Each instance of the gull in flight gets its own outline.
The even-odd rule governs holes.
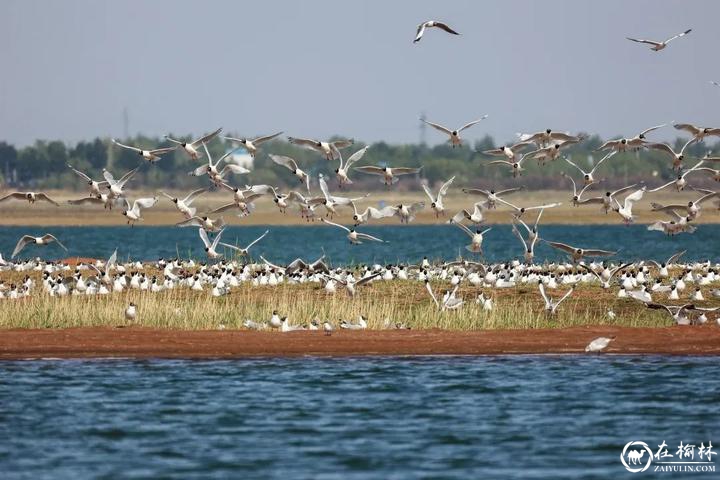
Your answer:
[[[354,210],[353,219],[355,226],[357,226],[368,223],[369,219],[378,219],[387,218],[395,215],[395,211],[393,207],[387,206],[381,209],[377,209],[373,207],[368,207],[361,213],[359,213],[354,202],[350,202]]]
[[[616,335],[611,337],[598,337],[592,340],[585,348],[585,352],[594,353],[600,352],[607,348],[610,343],[611,342],[616,339]]]
[[[525,156],[532,159],[536,159],[540,165],[544,165],[546,162],[555,160],[560,156],[561,150],[563,147],[578,143],[584,139],[581,138],[575,138],[575,139],[558,142],[556,142],[550,145],[527,153]]]
[[[262,196],[273,192],[272,188],[266,185],[256,185],[251,187],[247,186],[244,190],[238,187],[233,187],[223,181],[220,186],[228,190],[233,192],[233,202],[217,208],[210,212],[210,214],[223,212],[236,207],[241,211],[240,216],[248,216],[253,205],[253,201]]]
[[[522,156],[517,160],[496,160],[488,162],[488,165],[504,165],[510,167],[512,172],[513,178],[517,178],[518,176],[522,176],[521,172],[525,170],[521,165],[526,156]]]
[[[469,251],[474,253],[478,253],[482,255],[482,244],[484,237],[484,235],[492,229],[492,227],[488,228],[484,230],[476,229],[475,233],[468,228],[468,227],[461,223],[453,223],[468,235],[471,239],[471,243],[464,248]]]
[[[676,204],[664,205],[654,202],[651,203],[652,211],[685,210],[688,220],[694,220],[701,215],[700,214],[701,204],[708,200],[715,198],[720,194],[717,192],[707,190],[703,190],[703,192],[707,192],[703,196],[696,200],[690,201],[686,204]]]
[[[325,156],[328,161],[335,160],[341,157],[339,150],[350,146],[355,142],[352,140],[341,140],[330,142],[326,142],[315,140],[291,137],[287,137],[290,143],[317,151]]]
[[[613,209],[615,198],[635,188],[639,184],[633,184],[614,191],[606,191],[604,196],[594,197],[587,198],[583,200],[579,200],[580,195],[583,193],[583,189],[578,196],[578,204],[602,204],[602,209],[607,215],[611,209]]]
[[[610,256],[614,255],[618,252],[615,252],[597,249],[585,249],[568,245],[563,243],[558,242],[544,241],[549,245],[554,248],[565,252],[569,254],[574,264],[577,263],[585,257]]]
[[[509,147],[504,146],[494,149],[482,151],[483,154],[491,156],[505,156],[507,160],[511,161],[514,160],[520,150],[532,144],[532,141],[524,141],[515,144]]]
[[[224,179],[224,176],[229,172],[235,174],[246,174],[250,172],[248,169],[239,165],[231,164],[227,164],[220,170],[218,170],[218,166],[222,161],[227,159],[235,150],[226,153],[218,159],[218,161],[213,164],[212,159],[205,143],[202,144],[206,153],[208,160],[207,165],[203,165],[191,171],[188,175],[193,176],[200,176],[207,174],[211,180],[216,186],[220,186]]]
[[[255,157],[257,152],[260,145],[277,137],[284,132],[279,132],[271,135],[258,137],[254,139],[250,140],[244,138],[222,137],[223,139],[238,143],[242,145],[253,158]]]
[[[522,235],[518,230],[515,223],[513,221],[512,228],[513,232],[521,242],[523,246],[523,253],[525,261],[529,264],[533,263],[534,255],[534,248],[536,243],[539,239],[539,236],[537,234],[533,235],[531,234],[528,239],[528,242],[526,242]],[[528,231],[530,231],[527,225],[519,219],[516,220],[520,221]]]
[[[342,225],[329,221],[325,219],[321,218],[321,222],[340,228],[348,233],[347,238],[352,245],[363,244],[362,240],[374,241],[377,242],[384,243],[384,241],[376,237],[366,234],[358,232],[353,228],[348,228]]]
[[[319,175],[319,185],[323,194],[322,196],[307,200],[307,204],[312,205],[321,205],[326,209],[326,214],[333,215],[337,213],[336,207],[341,206],[351,206],[352,202],[359,200],[368,196],[369,193],[362,197],[352,198],[341,197],[330,195],[329,189],[325,180],[322,174]]]
[[[683,130],[691,134],[693,138],[692,141],[698,142],[702,142],[706,136],[720,136],[720,128],[698,127],[694,125],[690,124],[675,124],[674,128],[679,130]]]
[[[216,250],[220,241],[224,228],[219,231],[213,241],[214,242],[210,242],[206,230],[203,228],[199,228],[198,230],[200,238],[203,242],[206,253],[208,258],[215,259],[222,257],[222,254],[218,253]]]
[[[138,221],[142,221],[142,209],[147,209],[152,207],[157,204],[158,200],[159,200],[157,196],[155,197],[142,198],[136,199],[133,203],[132,208],[130,208],[130,204],[126,198],[124,199],[126,208],[123,214],[128,220],[127,224],[133,224]]]
[[[438,28],[448,33],[455,35],[461,35],[455,31],[446,24],[445,23],[433,20],[429,20],[422,23],[417,26],[416,36],[412,43],[418,43],[422,38],[427,28]]]
[[[0,203],[9,200],[13,199],[20,200],[27,200],[31,205],[37,201],[43,201],[48,202],[56,206],[60,206],[57,202],[49,197],[49,196],[42,192],[14,192],[6,195],[0,198]]]
[[[600,283],[602,288],[606,290],[611,288],[611,282],[614,276],[621,272],[633,263],[626,263],[619,266],[609,270],[603,271],[602,274],[599,274],[586,265],[582,264],[578,265],[589,273],[593,275],[598,279]]]
[[[195,216],[183,221],[175,224],[179,227],[199,227],[209,232],[217,232],[222,230],[225,225],[224,219],[221,217],[216,220],[213,220],[206,216],[201,217]]]
[[[215,137],[222,132],[222,128],[218,128],[217,130],[202,137],[192,142],[183,142],[172,138],[167,135],[166,134],[164,138],[173,143],[180,145],[183,149],[190,157],[193,160],[198,160],[200,156],[200,152],[198,150],[201,144],[204,145]]]
[[[629,37],[625,37],[629,40],[635,42],[647,44],[651,45],[650,49],[657,52],[662,50],[666,47],[668,43],[675,39],[679,38],[686,35],[692,31],[692,28],[671,37],[666,40],[660,42],[651,40],[641,39],[637,39]]]
[[[114,205],[120,201],[119,199],[110,197],[109,194],[101,193],[96,196],[90,196],[75,200],[68,200],[68,204],[73,205],[80,205],[91,204],[95,205],[102,204],[105,209],[109,209],[111,210]]]
[[[276,164],[284,167],[291,171],[300,181],[302,183],[306,186],[306,190],[309,192],[310,191],[309,182],[310,178],[308,174],[299,168],[296,161],[292,157],[270,154],[271,160]]]
[[[611,149],[620,152],[624,152],[628,149],[639,149],[645,146],[646,134],[663,127],[667,124],[660,125],[654,126],[643,131],[634,137],[630,138],[624,138],[607,141],[596,150],[602,150]]]
[[[486,209],[495,209],[497,201],[499,201],[501,195],[507,195],[521,190],[523,187],[517,187],[498,191],[493,190],[471,189],[465,188],[461,190],[466,194],[475,195],[480,195],[486,197],[486,202],[484,202],[483,207]]]
[[[704,160],[700,160],[695,166],[688,170],[677,176],[677,178],[661,186],[651,190],[648,190],[649,193],[653,193],[663,189],[669,186],[674,184],[677,191],[679,192],[683,190],[687,184],[685,177],[690,173],[696,170],[703,164]]]
[[[101,192],[100,187],[106,184],[108,182],[104,181],[99,182],[95,181],[83,172],[76,169],[71,165],[67,164],[70,169],[85,181],[86,181],[90,188],[91,195],[96,196],[100,196]]]
[[[454,176],[444,183],[439,190],[437,196],[434,196],[426,184],[422,184],[422,187],[431,202],[430,205],[433,210],[436,214],[436,218],[444,214],[445,210],[443,203],[443,197],[447,195],[448,190],[453,182],[456,176]]]
[[[457,223],[461,222],[465,219],[476,225],[483,223],[484,221],[483,211],[485,210],[484,203],[482,202],[476,202],[473,206],[473,211],[471,212],[465,209],[461,210],[450,219],[447,223]]]
[[[137,147],[131,146],[126,145],[118,142],[115,138],[111,139],[114,144],[122,148],[130,150],[135,152],[141,157],[145,160],[152,164],[160,160],[162,155],[174,151],[179,147],[167,147],[148,150],[142,149]]]
[[[557,302],[553,302],[551,298],[547,296],[542,280],[538,281],[539,290],[544,301],[545,305],[545,312],[553,317],[556,313],[557,309],[563,301],[571,295],[574,291],[574,287],[567,291]]]
[[[253,241],[244,248],[239,247],[225,243],[220,242],[219,244],[223,246],[231,249],[237,252],[242,256],[248,256],[248,252],[250,248],[264,238],[269,232],[267,229],[262,235]]]
[[[352,165],[361,159],[364,155],[369,147],[368,145],[354,153],[349,157],[345,163],[343,163],[342,155],[339,156],[340,165],[335,171],[339,184],[340,189],[344,185],[348,185],[353,183],[349,176],[349,172]]]
[[[393,215],[398,216],[402,224],[403,223],[408,224],[414,220],[417,213],[422,210],[425,206],[425,202],[416,202],[409,205],[400,204],[396,206],[391,206],[383,208],[383,212],[387,211],[391,211]]]
[[[667,221],[658,221],[648,226],[646,230],[653,231],[661,231],[667,235],[672,236],[685,232],[693,234],[697,228],[689,223],[693,220],[685,216],[681,216],[673,210],[663,210],[663,212],[673,220]]]
[[[696,310],[696,307],[692,304],[686,304],[678,306],[674,306],[655,303],[646,303],[646,308],[664,310],[673,318],[677,325],[690,325],[690,319],[687,314],[688,311]]]
[[[453,291],[449,291],[443,296],[442,303],[438,301],[434,293],[430,284],[429,280],[425,279],[425,285],[426,289],[439,311],[450,310],[454,310],[459,308],[463,305],[464,301],[461,299],[456,297],[455,295],[459,286],[460,285],[456,285]]]
[[[611,151],[597,162],[589,172],[584,170],[574,163],[568,158],[564,157],[565,161],[574,167],[582,173],[585,185],[590,185],[596,182],[593,175],[599,166],[606,160],[613,156],[618,152],[614,151]]]
[[[506,205],[515,211],[515,217],[519,218],[526,212],[532,210],[544,209],[549,208],[553,208],[562,205],[562,203],[558,202],[543,205],[527,207],[519,207],[512,204],[501,198],[496,199],[502,203]]]
[[[192,218],[196,212],[196,208],[191,206],[192,202],[199,196],[207,192],[208,188],[202,188],[191,192],[184,198],[182,200],[178,198],[161,191],[160,193],[173,202],[182,215],[186,217],[186,219]]]
[[[592,203],[590,199],[583,199],[581,198],[583,194],[594,183],[585,184],[583,188],[578,192],[576,183],[573,178],[564,172],[561,172],[561,176],[571,181],[573,188],[573,195],[571,201],[572,205],[576,207],[580,205],[588,203]],[[597,197],[598,200],[602,201],[602,197]]]
[[[669,145],[664,143],[646,143],[645,146],[647,148],[656,150],[664,152],[671,156],[673,161],[673,170],[680,170],[682,166],[682,162],[684,158],[684,154],[685,150],[695,139],[693,138],[683,145],[680,151],[676,153],[673,148]]]
[[[519,138],[520,142],[531,142],[536,144],[540,148],[544,148],[553,143],[561,143],[568,142],[577,143],[583,139],[580,137],[571,135],[568,133],[556,132],[551,129],[547,129],[543,131],[531,134],[518,133],[515,135]]]
[[[429,125],[437,130],[446,134],[449,136],[448,142],[454,147],[462,145],[462,140],[459,134],[466,129],[467,129],[480,122],[488,117],[488,115],[484,115],[478,119],[468,123],[456,130],[452,130],[439,124],[433,123],[421,118],[420,120]]]
[[[120,180],[116,180],[111,173],[107,170],[103,168],[103,176],[108,183],[107,187],[109,191],[108,194],[109,200],[112,200],[123,197],[125,196],[124,187],[127,182],[135,175],[139,168],[135,168],[124,175]]]
[[[422,167],[417,168],[401,167],[393,168],[389,167],[369,166],[363,166],[359,167],[355,167],[354,170],[373,175],[377,175],[382,177],[381,181],[387,186],[389,186],[398,182],[401,175],[407,175],[416,174],[421,171]]]
[[[12,259],[17,256],[27,245],[32,244],[40,246],[45,246],[53,242],[57,243],[57,244],[67,252],[67,248],[53,235],[48,233],[40,237],[36,237],[28,235],[21,237],[16,246],[11,256]]]
[[[621,205],[616,198],[613,198],[616,206],[613,210],[617,212],[623,219],[626,226],[634,222],[634,217],[632,211],[633,204],[641,200],[646,190],[646,186],[644,186],[626,197],[623,204]]]
[[[353,298],[356,294],[356,287],[368,284],[375,279],[381,275],[381,272],[377,272],[366,276],[356,281],[354,280],[352,276],[349,276],[344,280],[340,278],[326,274],[322,274],[326,279],[332,280],[341,284],[345,286],[349,296]]]

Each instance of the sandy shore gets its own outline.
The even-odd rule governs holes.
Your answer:
[[[21,329],[5,330],[0,335],[0,359],[129,357],[134,358],[235,358],[265,356],[362,356],[385,355],[427,355],[552,354],[583,353],[586,345],[595,337],[616,335],[617,339],[608,348],[608,353],[625,354],[720,355],[720,327],[707,325],[703,327],[635,328],[595,326],[560,329],[518,330],[494,330],[463,332],[438,330],[382,331],[339,331],[328,337],[321,332],[294,332],[290,333],[237,331],[192,331],[134,328],[98,328],[30,330]]]
[[[6,202],[0,205],[0,225],[59,226],[86,225],[126,225],[126,220],[119,211],[108,212],[99,206],[72,206],[67,204],[67,200],[83,197],[85,192],[50,191],[49,195],[60,203],[60,207],[41,202],[31,205],[23,201]],[[550,202],[563,202],[561,206],[546,210],[543,215],[543,224],[622,224],[621,219],[616,213],[604,214],[597,205],[578,207],[571,206],[569,191],[522,191],[507,197],[508,201],[521,206],[539,205]],[[220,214],[230,225],[309,225],[299,215],[295,207],[282,214],[268,197],[255,202],[256,208],[250,217],[239,218],[232,211]],[[650,223],[659,219],[665,219],[664,215],[650,211],[649,200],[665,204],[684,204],[697,198],[698,194],[692,191],[677,192],[668,190],[656,193],[641,202],[635,210],[637,223]],[[439,224],[462,209],[472,209],[474,202],[480,201],[481,197],[452,192],[444,201],[448,215],[443,219],[437,219],[429,206],[419,213],[413,224]],[[392,190],[372,192],[370,196],[357,203],[359,209],[369,206],[378,206],[381,201],[388,205],[405,204],[428,200],[422,192],[397,192]],[[162,197],[158,205],[143,212],[144,220],[138,225],[172,225],[183,218],[168,199]],[[232,198],[228,192],[210,192],[198,198],[194,205],[200,214],[230,202]],[[498,209],[486,212],[487,224],[505,224],[510,222],[510,210],[500,205]],[[715,223],[720,221],[719,213],[713,202],[705,205],[697,223]],[[352,213],[349,209],[343,209],[336,219],[341,222],[350,222]],[[399,225],[398,219],[394,218],[377,221],[373,224]],[[133,192],[132,198],[155,195],[156,191]],[[344,196],[355,197],[364,195],[357,192],[341,192]],[[526,218],[533,221],[536,214],[528,213]],[[171,192],[182,196],[188,192]]]

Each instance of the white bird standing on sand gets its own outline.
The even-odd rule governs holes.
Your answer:
[[[637,39],[629,37],[625,37],[629,40],[634,42],[647,44],[652,45],[650,49],[657,52],[662,50],[666,47],[668,43],[675,39],[679,38],[688,34],[693,30],[688,28],[687,30],[671,37],[665,40],[660,42],[651,40],[641,39]]]
[[[592,340],[585,348],[585,352],[592,352],[590,353],[600,352],[606,348],[612,341],[616,339],[616,335],[611,337],[598,337]]]
[[[0,198],[0,203],[9,200],[13,199],[20,200],[27,200],[31,205],[37,201],[44,201],[52,204],[56,206],[60,205],[43,192],[14,192],[6,195]]]
[[[164,138],[173,143],[180,145],[183,149],[190,157],[193,160],[198,160],[200,156],[200,152],[197,150],[200,146],[205,144],[211,140],[220,133],[222,132],[222,128],[218,128],[217,130],[202,137],[192,142],[185,142],[174,139],[167,135],[166,134]]]
[[[90,194],[94,196],[98,196],[102,195],[100,187],[106,184],[106,181],[100,181],[102,182],[95,181],[85,173],[76,169],[72,165],[68,164],[67,165],[72,171],[83,179],[89,185],[90,189]]]
[[[321,218],[321,222],[340,228],[348,233],[347,238],[352,245],[362,244],[362,240],[374,241],[377,242],[384,243],[384,241],[376,237],[366,234],[358,232],[353,228],[353,229],[348,228],[342,225],[329,221],[325,219]]]
[[[377,175],[382,177],[381,181],[387,186],[393,185],[399,181],[398,176],[416,174],[421,171],[422,167],[418,168],[400,167],[393,168],[389,167],[369,166],[362,166],[360,167],[355,167],[355,170],[366,174]]]
[[[330,142],[325,142],[316,140],[292,137],[288,137],[289,143],[311,149],[323,154],[328,161],[339,159],[340,155],[339,150],[350,146],[355,142],[352,140],[341,140]]]
[[[238,143],[242,145],[250,155],[254,158],[257,152],[260,145],[277,137],[284,132],[279,132],[271,135],[258,137],[254,139],[250,140],[244,138],[222,137],[223,139]]]
[[[454,223],[457,227],[464,231],[471,239],[471,243],[465,247],[470,252],[482,254],[482,243],[484,238],[484,234],[492,230],[492,227],[488,228],[484,230],[477,229],[475,232],[471,231],[468,227],[461,223]]]
[[[418,43],[422,38],[427,28],[438,28],[448,33],[455,35],[461,35],[455,31],[451,28],[445,23],[433,20],[429,20],[422,23],[417,26],[416,36],[412,43]]]
[[[343,155],[339,155],[339,159],[340,163],[339,167],[335,169],[336,177],[338,180],[340,189],[344,185],[348,185],[353,183],[349,176],[349,172],[352,165],[361,159],[369,148],[369,145],[352,154],[344,164],[342,156]]]
[[[220,241],[224,228],[219,231],[211,244],[209,240],[206,230],[202,228],[197,229],[200,237],[203,242],[204,246],[204,250],[206,251],[208,257],[212,259],[216,259],[222,257],[222,254],[218,253],[216,250]]]
[[[540,292],[545,304],[545,310],[549,315],[554,316],[557,310],[561,303],[573,293],[574,287],[565,293],[557,302],[553,302],[552,299],[547,296],[545,290],[545,289],[541,279],[538,283]]]
[[[158,197],[150,197],[146,198],[142,198],[136,199],[133,203],[132,208],[130,208],[130,205],[127,199],[125,197],[125,204],[126,208],[123,214],[128,219],[127,223],[132,224],[138,221],[142,221],[142,210],[150,208],[157,204],[158,200]]]
[[[445,210],[443,203],[443,197],[446,196],[449,189],[455,178],[455,175],[441,186],[436,197],[433,194],[428,187],[424,184],[422,184],[422,187],[429,199],[431,208],[436,212],[436,218],[444,214]]]
[[[284,167],[291,171],[300,181],[302,183],[306,186],[306,190],[309,192],[310,191],[309,182],[310,178],[308,174],[299,168],[296,161],[290,157],[286,156],[270,154],[271,160],[276,164]]]
[[[21,237],[16,246],[11,256],[12,259],[23,250],[26,246],[30,244],[34,244],[40,246],[45,246],[53,242],[55,242],[62,248],[67,252],[67,248],[53,235],[48,233],[40,237],[36,237],[28,235]]]
[[[137,314],[136,304],[132,302],[130,302],[129,306],[126,308],[125,313],[125,319],[128,321],[133,322],[136,320]]]
[[[160,193],[173,202],[182,215],[189,219],[195,216],[196,208],[191,207],[192,202],[199,196],[207,192],[208,188],[203,188],[195,190],[190,193],[184,198],[182,200],[178,198],[161,191]]]
[[[323,330],[326,336],[331,336],[333,331],[333,326],[327,321],[326,320],[323,324]]]
[[[174,151],[179,147],[169,147],[159,148],[148,150],[142,149],[137,147],[131,146],[126,145],[118,142],[115,138],[111,139],[114,144],[122,148],[130,150],[135,152],[141,157],[145,160],[152,164],[160,160],[162,155]]]
[[[458,129],[452,130],[448,128],[438,124],[430,122],[422,118],[420,120],[434,128],[439,131],[444,133],[448,135],[449,137],[448,141],[452,146],[454,148],[462,145],[462,140],[459,134],[463,131],[473,126],[488,117],[488,115],[484,115],[478,119],[468,123]]]
[[[274,329],[279,329],[282,327],[283,319],[279,316],[277,311],[273,310],[271,318],[268,323],[269,323],[270,327]]]
[[[247,256],[250,248],[264,238],[269,232],[267,229],[261,236],[257,238],[249,244],[244,248],[239,247],[225,243],[220,242],[219,244],[223,246],[231,249],[237,252],[242,256]]]

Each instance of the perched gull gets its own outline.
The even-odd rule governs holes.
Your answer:
[[[430,122],[424,119],[420,120],[429,125],[437,130],[446,134],[449,136],[448,142],[454,147],[462,145],[462,140],[459,135],[464,130],[471,127],[476,124],[488,117],[488,115],[484,115],[476,120],[470,122],[459,128],[460,129],[453,130],[438,124]]]
[[[585,348],[585,352],[593,352],[591,353],[599,352],[605,349],[609,344],[611,342],[616,339],[616,335],[611,337],[598,337],[592,340]],[[611,314],[611,311],[607,312]]]
[[[30,244],[34,244],[40,246],[45,246],[53,242],[57,243],[60,247],[67,251],[67,248],[53,235],[48,233],[40,237],[36,237],[28,235],[21,237],[16,246],[11,256],[12,259],[17,256],[26,246]]]
[[[629,40],[635,42],[647,44],[651,45],[651,50],[656,51],[656,52],[662,50],[666,47],[668,43],[675,39],[679,38],[689,33],[693,30],[688,28],[688,30],[673,36],[665,40],[660,42],[651,40],[641,39],[637,39],[629,37],[625,37]]]
[[[418,43],[422,38],[427,28],[438,28],[448,33],[455,35],[461,35],[455,31],[446,24],[438,21],[430,20],[422,23],[417,26],[416,36],[412,43]]]

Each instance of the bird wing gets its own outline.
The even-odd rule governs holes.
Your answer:
[[[504,155],[504,148],[497,148],[495,149],[487,150],[480,152],[486,155]]]
[[[434,26],[439,28],[451,34],[457,35],[461,35],[459,33],[450,28],[447,24],[440,22],[435,21],[437,22],[434,22]]]
[[[455,222],[454,225],[455,225],[462,230],[471,238],[475,237],[474,236],[474,233],[465,225],[459,222]]]
[[[133,204],[133,210],[138,212],[142,209],[152,208],[158,201],[158,197],[147,197],[145,198],[140,198],[135,200]]]
[[[624,201],[624,209],[630,210],[635,202],[641,200],[647,188],[643,186],[642,188],[627,196]]]
[[[661,186],[654,189],[648,190],[649,193],[653,193],[663,189],[675,183],[677,181],[675,180],[671,180],[671,181]]]
[[[68,250],[54,235],[50,234],[47,234],[43,235],[42,240],[46,243],[50,243],[48,242],[53,241],[55,242],[66,251]]]
[[[538,282],[538,284],[539,290],[543,299],[545,303],[546,307],[550,307],[552,305],[550,299],[547,297],[544,286],[542,282]]]
[[[14,258],[28,243],[34,242],[34,237],[33,237],[29,235],[23,235],[25,236],[21,237],[16,246],[10,258]]]
[[[222,127],[218,128],[218,129],[211,133],[207,134],[204,136],[192,142],[191,146],[196,147],[200,145],[200,144],[204,144],[210,141],[211,140],[220,133],[223,131]]]
[[[216,249],[217,245],[218,245],[222,235],[225,230],[224,228],[220,230],[215,237],[212,243],[212,247],[211,247],[213,250]]]
[[[418,25],[416,33],[416,36],[413,42],[414,43],[419,42],[422,37],[424,33],[425,29],[425,23],[422,23]]]
[[[86,197],[81,199],[73,200],[68,200],[68,204],[75,205],[81,205],[87,203],[97,204],[104,203],[102,199],[97,197]]]
[[[328,224],[342,229],[349,233],[350,231],[350,229],[344,226],[325,219],[321,217],[320,221]]]
[[[616,254],[617,252],[608,251],[604,250],[596,249],[586,249],[583,253],[587,256],[611,256]]]
[[[203,175],[207,173],[208,171],[208,166],[204,164],[196,168],[187,174],[189,175],[198,177]]]
[[[666,44],[673,40],[681,37],[685,35],[686,35],[692,31],[692,29],[689,29],[681,33],[675,35],[662,42]]]
[[[158,148],[150,150],[149,149],[149,154],[159,156],[168,153],[177,149],[177,147],[161,147],[163,148]]]
[[[470,122],[466,124],[459,129],[458,128],[458,132],[464,131],[465,129],[469,128],[483,120],[487,118],[489,116],[487,115],[483,115],[482,117],[476,120]]]
[[[416,174],[420,172],[422,168],[422,167],[418,168],[402,167],[398,167],[396,168],[392,168],[392,171],[393,175],[399,175]]]
[[[114,139],[115,138],[111,139],[112,143],[120,147],[134,151],[138,153],[142,151],[141,149],[136,147],[123,144]]]
[[[139,167],[134,168],[136,169],[131,170],[118,180],[116,184],[120,186],[120,188],[123,188],[126,183],[136,174],[139,168]]]
[[[556,202],[554,203],[553,203],[542,205],[528,207],[524,207],[525,211],[541,209],[552,208],[562,205],[562,203],[560,202]]]
[[[421,119],[423,122],[440,131],[447,134],[447,135],[451,135],[453,131],[441,125],[427,121],[428,120]]]
[[[611,151],[598,161],[593,167],[590,172],[591,174],[594,173],[597,168],[606,160],[614,156],[617,152],[615,151]]]
[[[524,252],[525,251],[529,250],[528,249],[527,245],[523,237],[518,230],[515,224],[513,222],[512,227],[512,231],[521,242],[523,245]]]
[[[587,173],[568,158],[567,157],[563,157],[565,161],[574,167],[578,170],[584,175]]]
[[[429,281],[425,282],[426,289],[429,294],[439,310],[440,306],[435,296]]]
[[[660,45],[662,43],[656,41],[641,39],[637,39],[629,37],[625,37],[629,40],[635,42],[648,44],[656,46]]]
[[[249,244],[247,246],[245,249],[245,250],[249,250],[252,246],[264,238],[269,232],[269,230],[266,230],[263,234],[254,240]]]
[[[378,175],[384,175],[385,171],[385,169],[377,166],[362,166],[360,167],[355,167],[354,170],[369,174]]]
[[[201,188],[203,189],[198,189],[193,191],[184,198],[182,202],[188,205],[192,202],[199,196],[203,194],[209,190],[206,188]]]
[[[640,136],[644,136],[648,133],[658,129],[666,126],[668,124],[664,124],[660,125],[654,126],[642,131],[639,135]]]
[[[567,292],[565,294],[561,299],[556,302],[555,306],[556,308],[567,298],[573,293],[574,289],[574,287]]]
[[[704,195],[694,202],[695,204],[699,205],[706,201],[719,195],[719,193],[717,192],[712,192]]]
[[[575,252],[576,248],[569,245],[563,243],[557,242],[546,241],[546,243],[552,247],[566,252],[571,254]]]
[[[323,177],[322,174],[319,178],[319,185],[322,192],[324,196],[327,201],[332,201],[332,198],[329,192],[329,190],[326,182]]]
[[[111,185],[113,185],[117,183],[113,176],[109,171],[104,168],[103,169],[103,173],[102,171],[103,176],[107,182]]]
[[[220,175],[222,177],[229,171],[237,175],[250,173],[250,170],[242,166],[233,164],[228,164],[221,170]]]
[[[617,190],[613,192],[611,192],[611,197],[622,195],[624,193],[632,189],[637,186],[637,184],[633,184],[628,186],[627,186]]]
[[[298,138],[292,137],[288,137],[288,142],[292,144],[298,145],[311,148],[314,149],[318,149],[317,145],[319,142],[314,140],[308,139]]]
[[[369,147],[370,146],[367,146],[363,148],[352,154],[347,160],[345,164],[345,169],[348,170],[351,166],[362,158],[366,152]]]
[[[451,178],[442,185],[439,191],[438,195],[438,199],[446,195],[449,189],[455,178],[455,176]]]
[[[696,135],[701,132],[701,129],[691,124],[674,124],[673,126],[674,128],[679,130],[683,130],[691,134],[692,135]]]
[[[36,199],[46,201],[55,205],[55,206],[59,206],[59,204],[44,193],[41,192],[36,194]]]
[[[195,216],[196,217],[191,217],[190,219],[184,220],[175,224],[176,226],[181,227],[186,227],[191,226],[200,227],[202,226],[202,222],[200,218]]]
[[[330,143],[336,149],[341,149],[346,148],[354,144],[354,140],[350,139],[345,139],[347,140],[338,140]]]
[[[412,215],[418,212],[423,209],[424,209],[425,205],[425,202],[420,201],[422,202],[416,202],[410,205],[408,209]]]
[[[676,263],[678,259],[686,253],[686,249],[675,254],[668,258],[667,262],[666,260],[666,265],[670,265]]]
[[[522,187],[516,187],[514,188],[513,188],[497,191],[495,195],[498,196],[510,194],[521,190],[524,188]]]
[[[209,214],[214,214],[224,212],[235,208],[239,208],[238,204],[234,202],[227,204],[217,208],[209,212]]]
[[[273,162],[286,168],[294,172],[298,167],[296,161],[290,157],[286,156],[279,155],[269,154],[270,157]]]
[[[648,143],[644,145],[647,146],[645,147],[652,149],[662,151],[674,157],[675,157],[675,153],[673,149],[668,145],[664,143]]]
[[[435,198],[432,193],[432,192],[427,185],[423,184],[421,186],[424,191],[431,202],[435,202]]]
[[[356,235],[361,239],[379,242],[384,244],[383,240],[368,234],[357,232],[356,231]]]
[[[284,132],[281,131],[274,134],[255,138],[252,141],[253,144],[258,145],[273,139],[284,133]]]
[[[79,176],[82,178],[86,181],[91,182],[92,180],[88,175],[74,168],[72,165],[68,164],[67,165],[68,167]]]
[[[484,196],[485,198],[489,197],[490,193],[488,191],[479,189],[471,189],[463,188],[462,191],[467,194],[478,195]]]

